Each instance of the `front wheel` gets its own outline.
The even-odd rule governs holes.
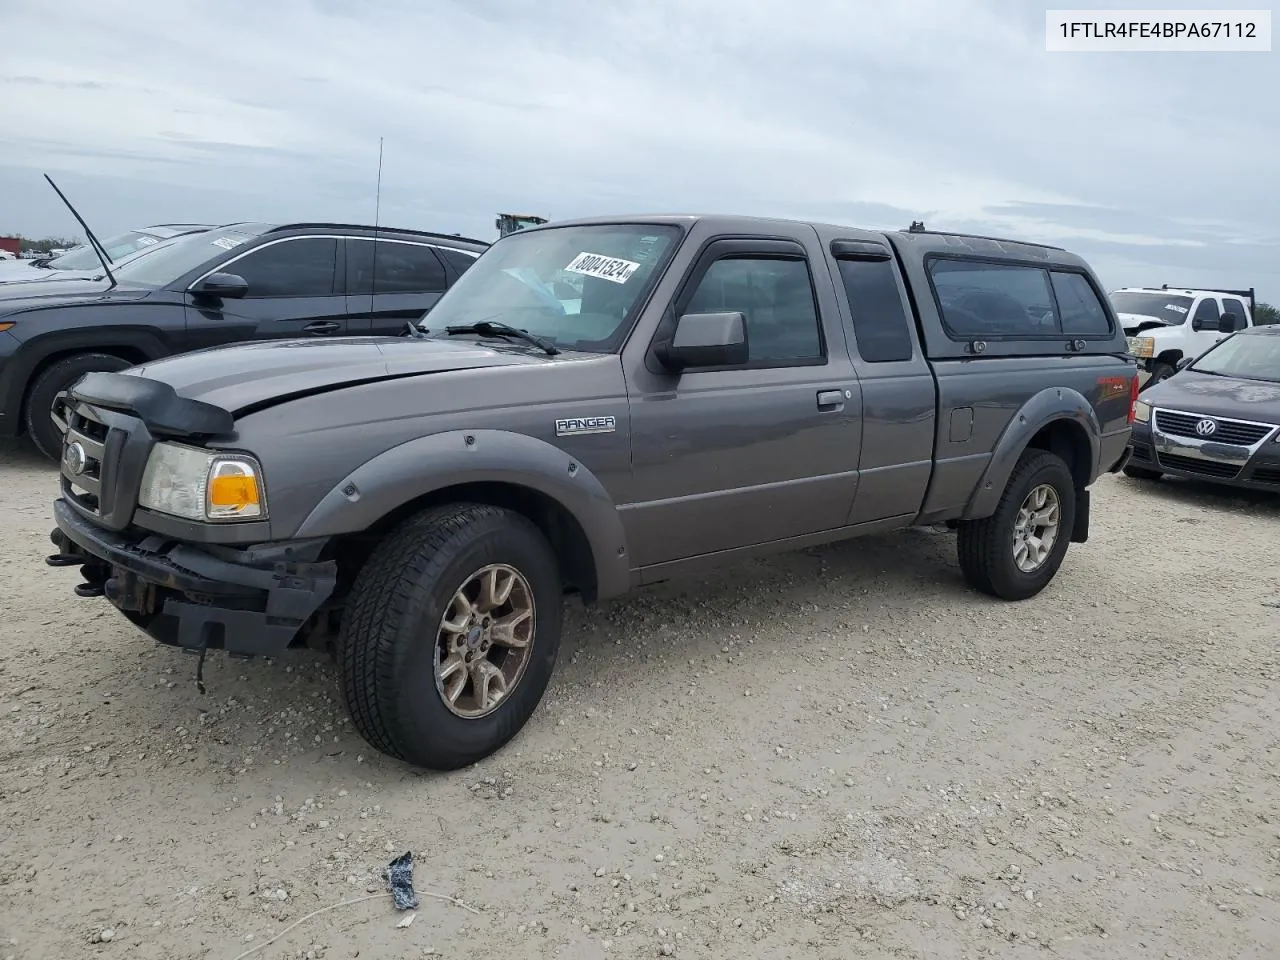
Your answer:
[[[550,680],[558,652],[562,614],[562,584],[557,556],[535,524],[518,513],[489,505],[457,504],[428,510],[405,523],[379,546],[354,582],[337,644],[342,693],[357,730],[374,748],[419,767],[446,771],[473,764],[503,747],[532,716]]]
[[[1065,556],[1075,518],[1076,494],[1073,478],[1065,462],[1054,453],[1032,448],[1021,455],[992,516],[960,523],[958,534],[958,556],[961,569],[969,583],[981,592],[1007,600],[1024,600],[1040,592],[1053,579]]]
[[[58,459],[66,424],[64,393],[87,372],[114,372],[126,369],[132,364],[114,355],[99,353],[82,353],[66,357],[53,363],[36,378],[26,397],[25,422],[26,432],[30,441],[42,455],[53,460]]]
[[[1147,381],[1143,385],[1141,389],[1144,390],[1174,375],[1176,368],[1171,364],[1160,361],[1152,363]]]

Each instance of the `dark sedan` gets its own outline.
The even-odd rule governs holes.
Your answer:
[[[1280,491],[1280,326],[1259,326],[1237,332],[1192,361],[1184,363],[1175,375],[1145,390],[1138,402],[1130,443],[1130,458],[1123,472],[1134,478],[1156,479],[1164,475],[1202,480],[1253,490]]]

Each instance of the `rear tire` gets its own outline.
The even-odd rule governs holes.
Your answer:
[[[68,389],[85,374],[91,372],[116,372],[134,365],[118,356],[100,353],[81,353],[59,360],[40,373],[28,391],[25,407],[25,426],[27,435],[33,445],[45,457],[55,461],[59,459],[62,442],[62,430],[54,418],[54,405],[59,395]]]
[[[454,504],[425,511],[406,522],[381,543],[355,579],[336,647],[343,698],[358,731],[377,750],[422,768],[450,771],[470,765],[497,751],[519,732],[538,706],[553,672],[561,636],[563,583],[556,554],[537,527],[519,513],[488,505]]]
[[[1025,451],[1018,460],[994,513],[988,518],[963,521],[959,525],[957,546],[959,563],[966,580],[979,591],[1009,601],[1023,600],[1038,594],[1053,579],[1065,556],[1075,519],[1076,495],[1074,480],[1066,463],[1054,453],[1034,448]],[[1021,534],[1020,514],[1033,517],[1046,514],[1051,505],[1056,505],[1056,524],[1051,545],[1044,545],[1048,529],[1031,524],[1042,536],[1025,538]],[[1047,552],[1031,570],[1019,566],[1019,549],[1024,561],[1040,547],[1047,547]],[[1042,492],[1043,500],[1038,508],[1035,501]],[[1030,514],[1024,514],[1030,504]]]

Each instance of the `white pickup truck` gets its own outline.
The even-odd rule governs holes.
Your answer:
[[[1254,325],[1255,290],[1230,290],[1173,288],[1166,285],[1158,288],[1137,287],[1125,288],[1111,292],[1109,297],[1126,335],[1129,353],[1137,358],[1139,367],[1149,375],[1143,389],[1166,378],[1177,372],[1179,361],[1194,359],[1229,334]]]

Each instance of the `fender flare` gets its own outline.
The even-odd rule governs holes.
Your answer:
[[[1034,435],[1052,422],[1060,420],[1075,423],[1083,430],[1090,447],[1089,469],[1086,487],[1097,478],[1101,446],[1101,427],[1092,404],[1078,391],[1068,387],[1049,387],[1030,397],[1010,420],[997,442],[984,472],[966,505],[962,519],[975,519],[990,516],[995,510],[1018,460]]]
[[[578,522],[590,547],[596,574],[598,600],[626,593],[630,586],[630,570],[624,529],[613,501],[599,479],[574,457],[549,443],[527,435],[492,429],[447,431],[413,439],[381,453],[347,474],[316,504],[293,536],[298,539],[340,535],[365,530],[389,513],[414,500],[447,487],[480,482],[496,482],[529,489],[551,498]]]

